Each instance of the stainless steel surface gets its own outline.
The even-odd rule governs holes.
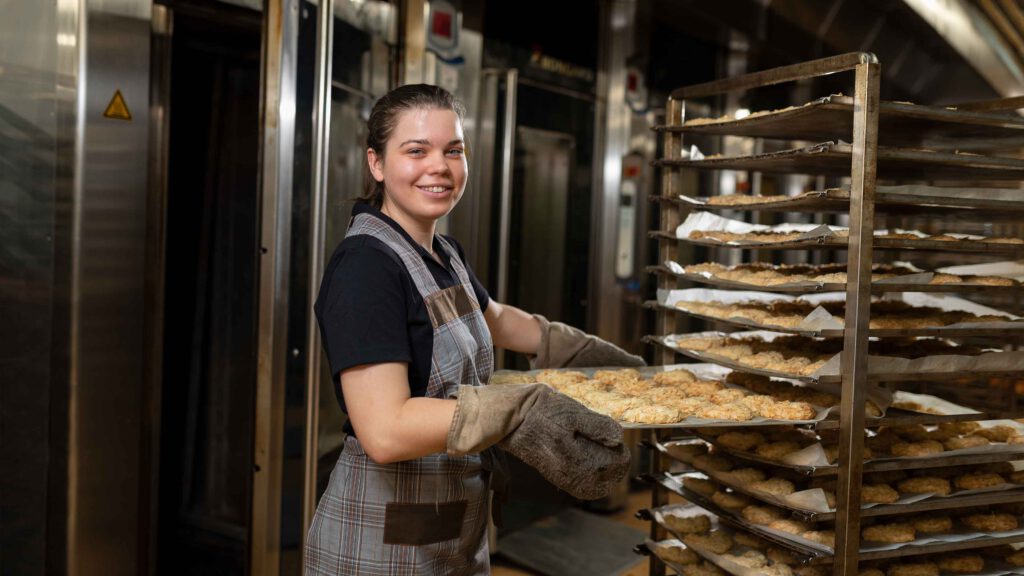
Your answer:
[[[597,99],[599,104],[595,121],[594,166],[595,176],[592,203],[592,229],[590,245],[591,279],[590,300],[598,304],[590,307],[592,331],[606,339],[617,340],[622,332],[624,292],[620,283],[616,281],[617,236],[610,231],[616,231],[621,191],[623,157],[630,151],[630,118],[632,113],[626,101],[627,58],[633,54],[634,46],[633,32],[635,25],[637,4],[635,0],[614,1],[604,1],[599,4],[600,34],[598,41]]]
[[[994,29],[989,26],[987,22],[974,6],[964,0],[904,0],[905,4],[913,10],[930,25],[1002,96],[1017,96],[1024,92],[1024,74],[1019,63],[1009,56],[1009,48]]]
[[[489,266],[489,250],[483,248],[488,246],[493,233],[491,226],[491,216],[494,205],[495,194],[492,188],[495,181],[495,173],[500,167],[495,165],[496,151],[499,145],[498,132],[500,122],[498,116],[499,100],[501,96],[500,79],[507,72],[497,69],[484,69],[481,73],[481,85],[479,101],[477,133],[476,143],[468,157],[470,164],[469,184],[467,188],[473,191],[472,203],[461,208],[470,211],[468,218],[473,222],[469,227],[470,233],[463,239],[472,245],[480,248],[467,253],[474,272],[484,286],[492,286],[496,278],[491,278]]]
[[[147,212],[145,311],[145,379],[143,410],[143,455],[141,491],[140,536],[147,540],[140,546],[139,573],[152,574],[157,573],[157,563],[160,462],[163,353],[164,349],[164,329],[166,253],[166,216],[168,184],[171,71],[171,43],[173,35],[173,12],[164,6],[154,4],[151,23],[149,165]]]
[[[67,550],[67,459],[68,407],[68,262],[70,210],[75,175],[74,164],[78,97],[84,98],[84,89],[80,89],[78,29],[81,5],[40,4],[34,0],[6,1],[0,24],[0,222],[0,270],[0,315],[6,327],[0,333],[0,470],[3,518],[0,522],[0,569],[19,574],[45,574],[50,561],[53,569],[64,569]]]
[[[320,0],[317,24],[316,49],[316,65],[314,79],[313,151],[311,183],[308,288],[308,302],[310,306],[316,301],[323,272],[328,188],[328,149],[330,141],[333,38],[334,21],[332,0]],[[319,423],[322,356],[317,319],[311,312],[307,316],[306,339],[306,407],[304,464],[303,511],[302,531],[303,539],[311,523],[317,504],[317,487],[319,452]]]
[[[79,105],[76,135],[75,189],[71,198],[73,215],[71,242],[71,347],[67,573],[72,574],[135,572],[141,547],[149,546],[138,534],[140,483],[145,474],[142,470],[143,424],[145,275],[149,125],[150,3],[125,1],[82,2],[77,31],[60,31],[57,40],[78,46],[79,67],[75,89]],[[132,114],[132,121],[104,118],[103,113],[118,89]],[[116,551],[109,543],[118,542]]]
[[[515,148],[517,97],[517,86],[518,70],[513,69],[505,71],[505,92],[503,130],[501,134],[499,200],[498,211],[499,239],[498,258],[496,278],[497,298],[498,302],[507,302],[508,294],[508,285],[510,242],[513,165]],[[501,367],[500,362],[496,366]]]
[[[250,541],[250,570],[254,576],[274,576],[280,571],[281,486],[283,453],[285,364],[286,360],[288,288],[292,194],[292,174],[295,124],[297,39],[300,0],[265,0],[262,45],[261,127],[261,217],[257,346],[258,358],[254,435],[252,506]]]
[[[521,220],[513,233],[503,236],[503,243],[508,244],[507,266],[510,271],[506,277],[506,297],[510,296],[517,306],[552,319],[565,317],[563,304],[566,261],[565,234],[575,142],[573,138],[565,134],[524,127],[516,127],[515,156],[521,180],[513,183],[515,202]],[[509,209],[509,230],[512,231],[511,213]],[[544,278],[545,282],[538,282],[537,278]]]

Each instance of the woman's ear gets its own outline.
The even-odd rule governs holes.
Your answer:
[[[383,157],[378,155],[373,148],[367,148],[367,159],[369,168],[374,179],[378,182],[383,182],[384,178],[383,169]]]

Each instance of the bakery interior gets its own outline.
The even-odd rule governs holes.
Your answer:
[[[439,230],[460,239],[476,276],[496,299],[568,323],[643,356],[648,367],[532,370],[523,356],[498,350],[492,385],[540,381],[622,424],[632,455],[629,477],[599,501],[575,501],[522,463],[512,462],[512,490],[489,534],[493,575],[677,574],[931,576],[1024,574],[1024,351],[1024,117],[1024,3],[1016,0],[594,0],[576,2],[432,0],[9,0],[0,30],[0,319],[0,536],[0,575],[168,574],[301,575],[304,534],[344,442],[341,413],[310,309],[326,262],[343,236],[366,177],[366,120],[374,100],[396,86],[420,82],[444,86],[465,103],[470,179],[465,196]]]

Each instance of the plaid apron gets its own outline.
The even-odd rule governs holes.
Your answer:
[[[349,436],[331,477],[329,486],[320,501],[306,540],[304,556],[305,575],[486,574],[490,571],[486,531],[488,516],[488,476],[482,468],[479,454],[452,458],[442,452],[403,462],[381,465],[369,459],[356,438]],[[363,213],[353,218],[347,236],[367,234],[381,240],[401,258],[425,302],[433,327],[432,362],[426,397],[450,398],[460,384],[484,385],[493,371],[492,341],[466,270],[454,248],[440,236],[436,237],[448,256],[460,283],[444,290],[439,288],[419,252],[399,233],[377,217]]]

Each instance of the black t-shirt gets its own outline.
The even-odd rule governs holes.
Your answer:
[[[410,392],[413,397],[424,397],[427,388],[432,359],[433,329],[423,300],[410,275],[398,255],[379,239],[366,235],[358,235],[344,239],[336,249],[326,268],[314,308],[319,324],[323,345],[329,361],[336,394],[342,410],[346,410],[340,387],[340,372],[358,365],[388,362],[408,362]],[[444,264],[438,263],[393,220],[368,204],[358,203],[353,210],[353,214],[370,213],[390,225],[414,246],[441,289],[457,285],[460,281],[452,268],[446,252],[434,237],[434,249]],[[456,249],[467,270],[482,312],[486,310],[489,300],[488,294],[470,269],[461,246],[452,238],[444,236]],[[351,434],[351,426],[346,423],[346,431]]]

